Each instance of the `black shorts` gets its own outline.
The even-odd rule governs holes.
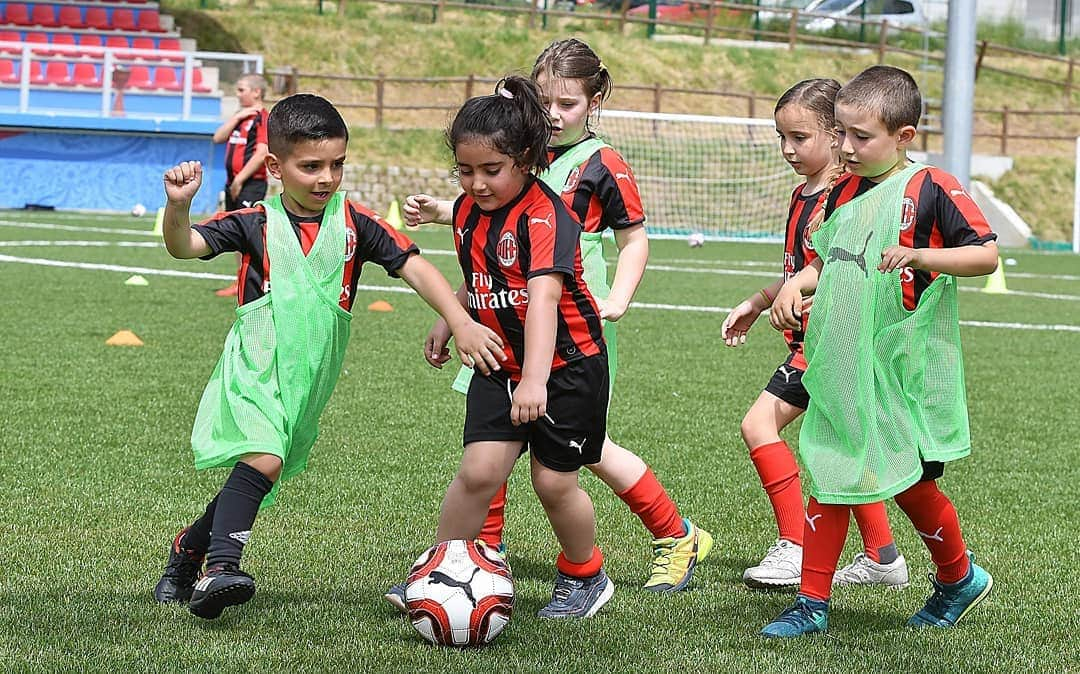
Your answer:
[[[933,481],[942,477],[944,472],[944,462],[934,461],[927,461],[923,460],[922,463],[923,472],[919,481],[922,482],[929,481]]]
[[[608,363],[606,353],[575,361],[551,373],[547,385],[547,414],[535,422],[514,426],[510,419],[513,389],[518,385],[501,371],[485,377],[477,373],[472,379],[468,393],[463,441],[465,445],[480,441],[507,441],[520,440],[542,465],[559,472],[573,472],[585,465],[599,462],[605,437],[609,387]]]
[[[237,199],[232,199],[229,187],[229,185],[226,185],[225,192],[225,211],[231,211],[252,207],[259,201],[265,199],[267,191],[267,181],[263,180],[249,179],[244,184]]]
[[[804,371],[792,365],[792,360],[796,354],[792,353],[784,363],[779,366],[770,380],[764,390],[791,405],[803,410],[807,409],[809,402],[809,396],[801,381]]]

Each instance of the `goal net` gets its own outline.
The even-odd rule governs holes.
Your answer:
[[[779,154],[774,121],[759,119],[603,110],[597,134],[618,150],[632,167],[640,189],[651,235],[684,236],[698,231],[711,239],[782,239],[791,192],[801,180]]]

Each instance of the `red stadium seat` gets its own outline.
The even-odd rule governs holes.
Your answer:
[[[101,86],[101,79],[94,64],[82,62],[74,64],[72,83],[77,85],[98,87]]]
[[[154,70],[153,84],[155,88],[170,91],[180,91],[182,87],[176,75],[174,68],[170,66],[157,66]]]
[[[81,55],[80,51],[76,46],[75,35],[71,33],[56,33],[52,35],[51,44],[59,48],[54,49],[53,53],[69,57],[77,57]]]
[[[16,43],[22,41],[19,33],[14,31],[0,31],[0,42],[5,42]],[[21,53],[21,48],[17,46],[11,45],[9,46],[0,46],[0,53]]]
[[[138,30],[135,21],[135,15],[133,10],[129,9],[118,9],[113,9],[110,27],[115,30],[134,31]]]
[[[140,30],[151,32],[165,32],[165,30],[160,24],[160,16],[158,10],[143,9],[138,11],[137,25]]]
[[[203,76],[202,69],[197,67],[192,69],[193,76],[192,91],[198,93],[210,93],[211,89],[207,86],[203,84]]]
[[[38,57],[53,54],[53,50],[44,47],[41,45],[48,45],[49,38],[46,33],[34,31],[28,31],[23,41],[35,46],[31,49],[31,56]]]
[[[17,83],[19,81],[18,62],[6,59],[0,59],[0,83],[9,84]]]
[[[50,61],[46,63],[45,77],[46,83],[58,85],[72,85],[72,80],[69,70],[68,63],[60,61]]]
[[[35,25],[46,27],[55,27],[58,25],[54,7],[49,4],[34,4],[32,9],[31,18],[31,22]]]
[[[114,56],[119,59],[130,59],[133,57],[128,50],[130,46],[128,38],[124,36],[116,35],[110,35],[105,38],[105,47],[109,48],[114,50]]]
[[[156,51],[156,47],[153,38],[145,37],[132,37],[131,44],[132,49],[143,50],[151,50]],[[149,60],[157,60],[157,56],[148,54],[137,54],[133,57],[140,59]]]
[[[40,61],[31,61],[30,66],[30,80],[31,84],[42,85],[46,84],[46,82]]]
[[[104,7],[87,7],[86,12],[85,19],[86,27],[101,30],[108,30],[111,28],[107,11]]]
[[[163,52],[160,57],[164,60],[177,61],[183,61],[184,57],[179,39],[175,38],[161,38],[158,42],[158,51]],[[167,52],[178,52],[171,54]]]
[[[145,66],[131,66],[129,69],[130,75],[126,85],[129,88],[148,89],[154,87],[151,80],[149,68]]]
[[[85,28],[85,24],[82,17],[82,9],[74,5],[61,5],[59,11],[58,18],[58,22],[61,27],[72,28],[78,29]]]
[[[20,3],[7,3],[5,9],[5,23],[23,26],[27,26],[32,25],[32,23],[27,5]]]

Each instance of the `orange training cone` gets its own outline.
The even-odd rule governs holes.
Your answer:
[[[392,305],[387,302],[383,300],[377,300],[369,305],[368,308],[369,311],[380,312],[389,312],[393,311]]]
[[[120,330],[106,341],[106,345],[117,346],[143,346],[144,342],[134,333],[128,330]]]

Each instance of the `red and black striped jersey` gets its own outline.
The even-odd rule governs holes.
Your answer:
[[[453,229],[458,257],[462,269],[470,314],[474,319],[495,331],[502,339],[507,360],[500,365],[515,380],[520,377],[524,357],[526,313],[529,305],[528,279],[554,273],[562,275],[563,286],[558,308],[556,341],[552,369],[557,370],[576,360],[601,353],[604,349],[601,322],[597,303],[584,282],[579,242],[581,227],[556,193],[540,181],[530,177],[523,191],[509,203],[494,211],[483,211],[467,193],[460,195],[454,205]]]
[[[785,231],[784,266],[784,279],[788,280],[818,257],[807,233],[809,221],[822,207],[824,189],[808,195],[802,194],[805,183],[798,186],[791,195],[787,223]],[[783,334],[791,351],[796,354],[797,362],[793,361],[793,365],[802,369],[806,367],[801,355],[805,329],[809,316],[809,311],[803,311],[803,330],[785,330]]]
[[[268,112],[265,108],[240,121],[234,128],[227,141],[225,161],[226,167],[227,183],[231,183],[233,179],[251,159],[255,151],[257,144],[268,144],[267,126]],[[261,180],[266,180],[267,175],[264,165],[257,168],[250,179]]]
[[[238,304],[243,305],[262,297],[270,287],[271,271],[266,249],[266,216],[264,207],[260,206],[217,214],[193,227],[204,239],[213,252],[201,259],[210,259],[222,253],[236,251],[242,254],[239,276]],[[342,252],[345,260],[340,307],[350,311],[356,294],[356,287],[365,261],[381,265],[393,278],[411,255],[419,253],[417,246],[404,234],[396,230],[372,211],[346,199],[346,248]],[[286,212],[305,255],[309,253],[320,230],[322,215],[306,218]]]
[[[916,172],[907,184],[901,210],[899,245],[911,248],[950,248],[981,244],[998,239],[983,214],[967,192],[954,176],[936,167],[928,167]],[[872,180],[845,173],[836,183],[826,203],[826,217],[830,216],[834,210],[877,185]],[[906,268],[900,271],[904,305],[909,310],[914,310],[926,288],[936,279],[938,273]]]
[[[633,172],[620,154],[610,147],[603,147],[570,172],[561,196],[564,202],[577,217],[586,232],[601,232],[608,227],[616,231],[646,222],[637,184]],[[548,149],[549,161],[553,161],[575,145]],[[592,137],[587,135],[581,142]]]

